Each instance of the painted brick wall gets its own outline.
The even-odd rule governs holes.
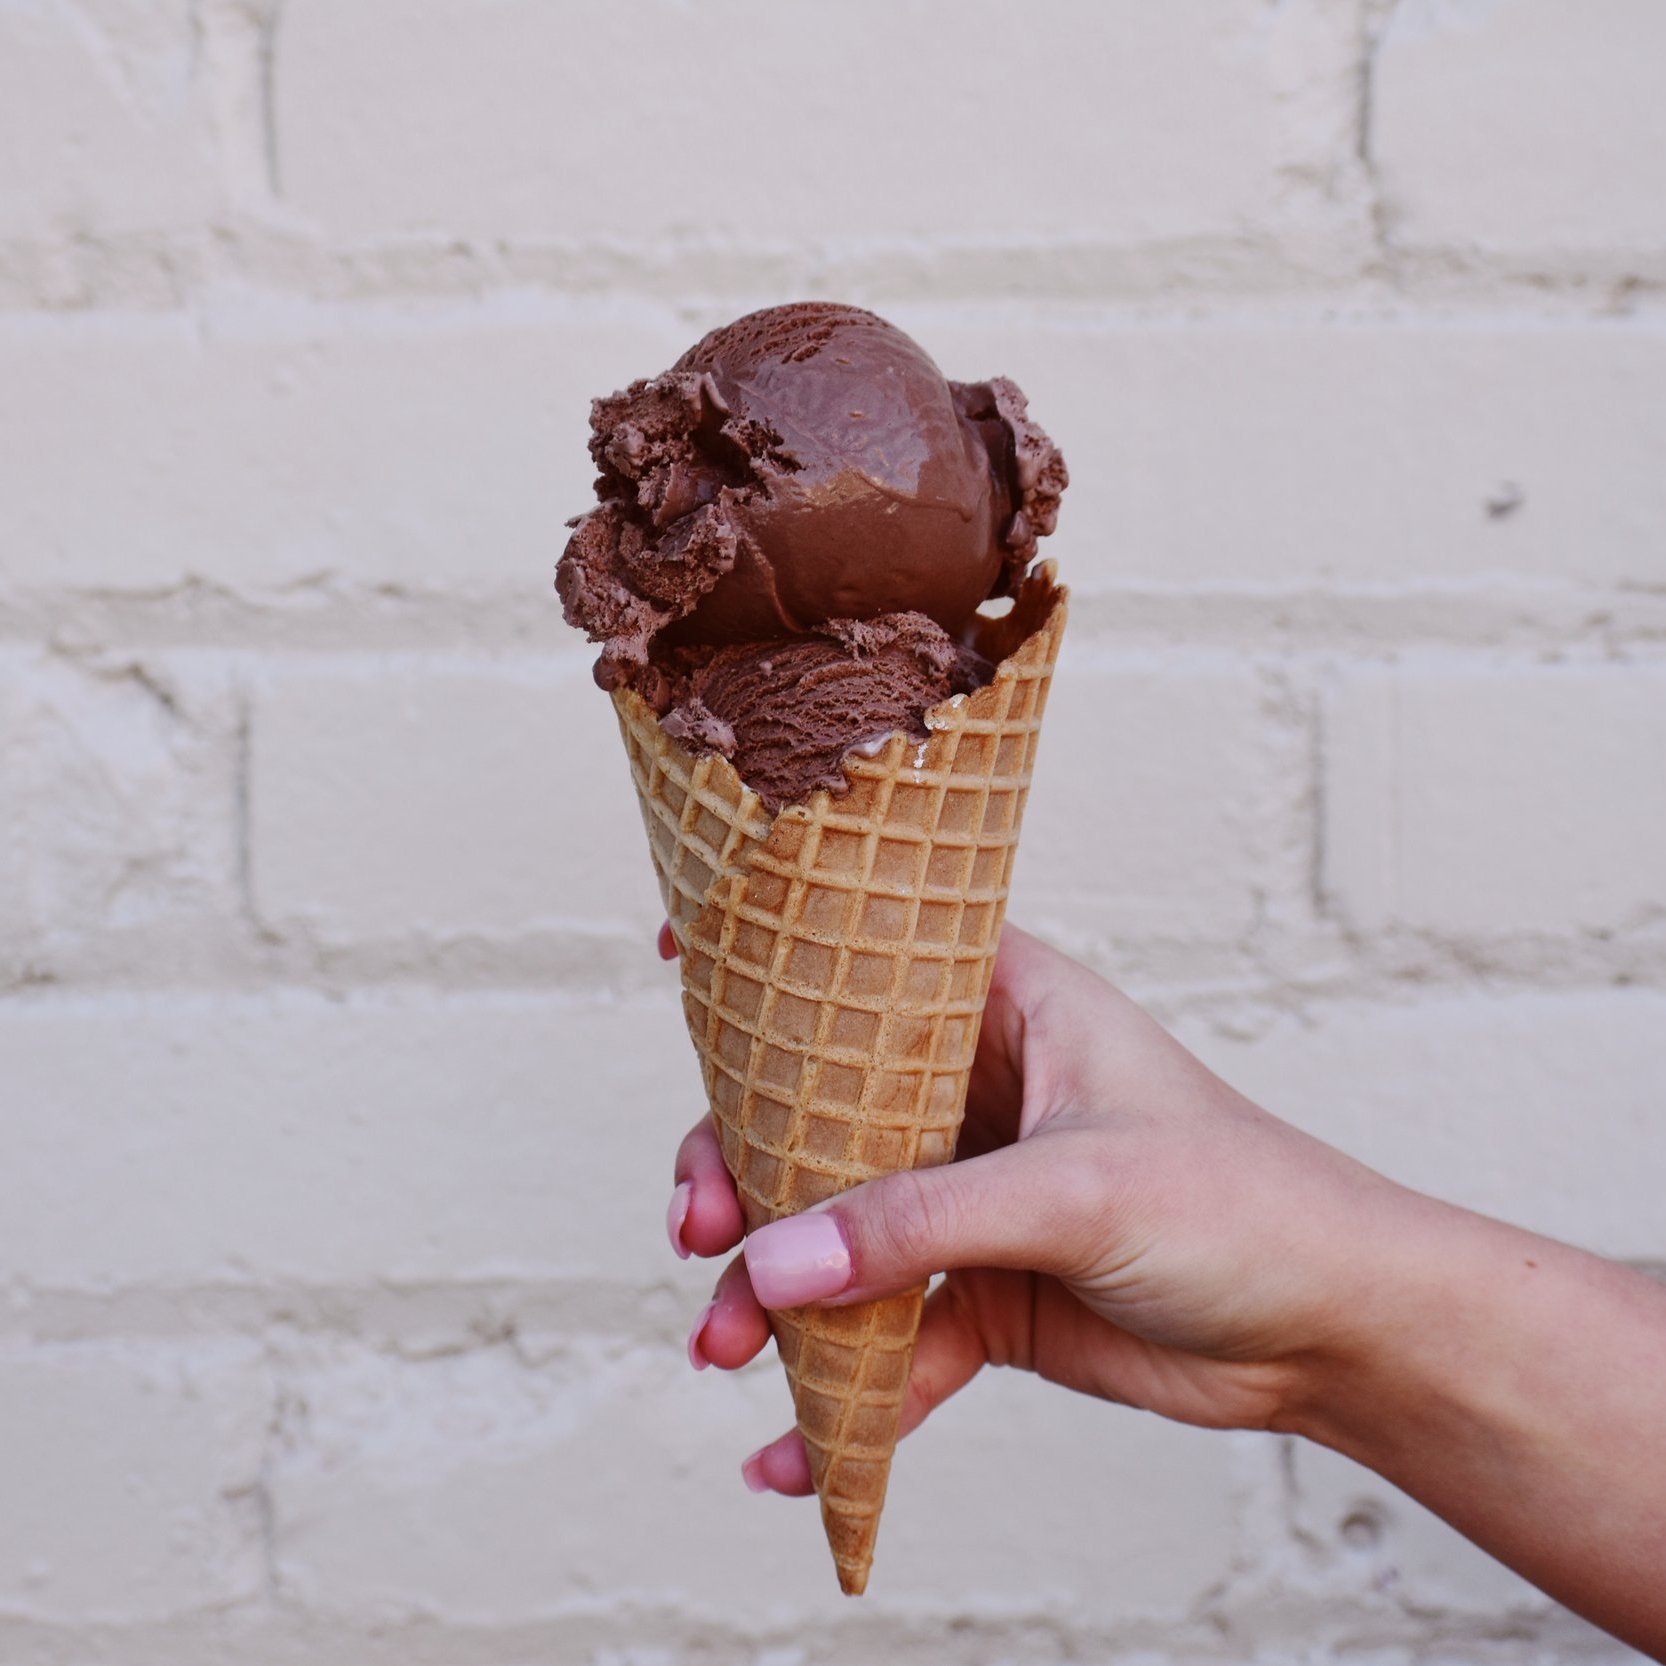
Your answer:
[[[681,1341],[712,1274],[672,1262],[660,1232],[674,1141],[700,1104],[669,972],[652,956],[656,896],[612,720],[549,588],[564,519],[587,502],[586,406],[750,305],[829,293],[885,310],[958,376],[1013,374],[1068,454],[1075,479],[1054,548],[1078,601],[1041,760],[1014,914],[1126,984],[1248,1092],[1401,1179],[1646,1265],[1666,1261],[1666,618],[1666,12],[1647,0],[841,0],[16,0],[0,6],[0,1660],[182,1666],[809,1666],[813,1662],[1617,1662],[1626,1658],[1368,1475],[1317,1449],[1174,1428],[1005,1378],[978,1383],[903,1451],[872,1596],[838,1599],[811,1508],[746,1495],[735,1465],[787,1415],[777,1368],[692,1378]]]

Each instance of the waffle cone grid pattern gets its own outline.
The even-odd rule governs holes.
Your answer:
[[[952,1158],[999,935],[1045,699],[1063,619],[1062,597],[1051,591],[1044,620],[982,690],[932,709],[925,741],[897,734],[874,759],[847,759],[848,792],[820,793],[772,818],[723,758],[691,756],[633,693],[614,695],[654,860],[681,957],[686,1017],[749,1231],[879,1175]],[[924,1287],[882,1302],[771,1315],[843,1588],[860,1592],[866,1580],[923,1301]]]

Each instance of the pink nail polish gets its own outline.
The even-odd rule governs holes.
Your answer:
[[[755,1294],[766,1308],[792,1307],[836,1295],[850,1283],[851,1256],[835,1219],[827,1213],[813,1212],[784,1219],[761,1228],[746,1240],[745,1259]]]
[[[763,1449],[744,1459],[741,1469],[742,1477],[749,1490],[756,1494],[770,1490],[762,1472]]]
[[[694,1371],[704,1371],[713,1363],[705,1354],[701,1346],[703,1332],[717,1305],[714,1299],[707,1304],[698,1316],[688,1337],[687,1352],[689,1362]]]
[[[682,1242],[681,1233],[689,1211],[692,1195],[692,1182],[684,1181],[675,1188],[667,1210],[666,1227],[671,1246],[680,1259],[689,1259],[691,1252]]]

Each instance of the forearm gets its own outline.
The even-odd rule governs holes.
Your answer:
[[[1317,1389],[1298,1422],[1302,1432],[1368,1465],[1562,1602],[1635,1645],[1666,1660],[1666,1290],[1636,1272],[1502,1224],[1401,1192],[1334,1359],[1319,1372]]]

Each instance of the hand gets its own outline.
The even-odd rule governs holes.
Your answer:
[[[1666,1663],[1666,1290],[1633,1270],[1400,1188],[1256,1108],[1214,1076],[1130,1002],[1091,974],[1008,925],[983,1023],[957,1160],[948,1166],[878,1179],[752,1234],[690,1335],[690,1361],[736,1368],[768,1340],[766,1307],[870,1300],[948,1273],[928,1298],[903,1416],[905,1433],[988,1363],[1020,1366],[1066,1386],[1203,1426],[1288,1430],[1314,1438],[1373,1468],[1562,1602]],[[708,1118],[682,1142],[669,1226],[678,1253],[722,1254],[742,1238],[741,1212]],[[808,1463],[796,1432],[755,1453],[742,1468],[753,1490],[808,1493]]]
[[[978,1047],[957,1161],[946,1167],[875,1179],[804,1215],[760,1229],[726,1270],[690,1338],[691,1362],[738,1368],[769,1340],[765,1307],[875,1299],[948,1272],[927,1303],[901,1426],[908,1432],[987,1364],[1020,1366],[1070,1388],[1208,1427],[1291,1428],[1327,1353],[1340,1348],[1350,1289],[1370,1272],[1370,1243],[1409,1194],[1257,1108],[1209,1072],[1135,1005],[1092,974],[1009,924],[1003,937]],[[741,1241],[741,1213],[708,1116],[682,1142],[669,1227],[679,1254],[719,1255]],[[794,1494],[810,1491],[807,1461],[795,1432],[747,1460],[748,1484]]]

